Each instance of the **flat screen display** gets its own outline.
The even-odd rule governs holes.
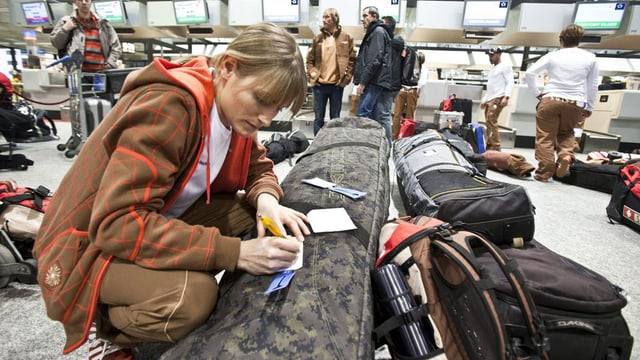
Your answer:
[[[278,23],[299,23],[300,19],[300,0],[263,0],[262,5],[263,21]]]
[[[375,6],[378,10],[380,19],[385,16],[392,16],[398,23],[400,20],[400,0],[360,0],[360,8],[359,17],[363,9],[368,6]]]
[[[125,24],[127,20],[125,9],[122,0],[110,0],[102,1],[94,0],[93,3],[94,11],[100,16],[104,18],[110,22],[114,24]]]
[[[52,20],[48,5],[45,1],[38,1],[36,2],[25,2],[21,4],[25,19],[27,25],[52,25]]]
[[[627,2],[578,2],[576,4],[573,22],[574,23],[581,26],[586,30],[618,30],[621,26],[622,20],[627,7]]]
[[[498,28],[505,27],[507,22],[507,18],[510,6],[510,1],[480,0],[465,0],[462,25],[465,28]]]
[[[209,19],[208,8],[206,0],[174,0],[173,4],[176,22],[178,24],[194,24],[207,23]]]

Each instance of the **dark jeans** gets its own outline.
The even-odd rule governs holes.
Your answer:
[[[376,106],[381,92],[385,89],[380,86],[371,84],[365,86],[364,92],[360,96],[360,98],[357,111],[356,116],[369,118],[377,121],[377,111]]]
[[[314,135],[316,135],[324,125],[324,119],[326,111],[326,107],[328,100],[330,105],[330,119],[339,118],[341,110],[343,92],[344,88],[336,85],[329,85],[319,84],[313,87],[314,103],[314,111],[315,115],[314,124]]]

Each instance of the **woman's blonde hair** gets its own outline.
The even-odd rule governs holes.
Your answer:
[[[211,62],[215,68],[225,55],[235,58],[238,63],[237,70],[238,76],[242,77],[251,75],[256,76],[261,88],[265,89],[266,94],[262,98],[265,102],[289,108],[293,115],[297,113],[304,103],[307,89],[307,80],[304,61],[295,39],[283,28],[272,23],[264,22],[249,26],[230,43],[225,51],[212,57]]]

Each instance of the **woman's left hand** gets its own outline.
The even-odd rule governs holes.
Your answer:
[[[262,194],[258,197],[257,206],[257,221],[258,237],[262,237],[266,235],[266,230],[259,218],[261,216],[267,217],[272,220],[275,226],[277,226],[282,234],[287,234],[284,225],[288,228],[293,236],[300,241],[304,241],[304,235],[309,235],[310,231],[307,225],[309,221],[306,215],[293,209],[280,205],[276,199],[272,195],[266,194]]]

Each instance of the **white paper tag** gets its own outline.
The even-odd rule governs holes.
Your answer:
[[[327,189],[336,186],[336,184],[316,177],[317,178],[307,179],[303,179],[302,182],[305,183],[321,188]]]
[[[311,226],[314,233],[335,232],[352,230],[357,228],[344,208],[331,208],[329,209],[315,209],[310,211],[307,215]]]

